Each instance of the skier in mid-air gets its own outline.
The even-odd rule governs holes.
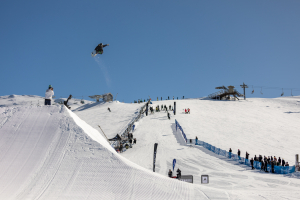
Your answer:
[[[92,57],[96,56],[98,54],[103,54],[103,47],[109,46],[109,44],[102,45],[104,44],[101,43],[99,44],[98,44],[94,51],[92,53]]]

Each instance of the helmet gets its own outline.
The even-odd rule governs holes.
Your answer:
[[[103,45],[101,42],[99,45]]]

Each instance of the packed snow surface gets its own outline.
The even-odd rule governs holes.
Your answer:
[[[217,156],[201,147],[186,145],[179,131],[175,130],[175,119],[180,123],[188,137],[194,139],[196,135],[200,139],[224,150],[232,148],[234,153],[240,148],[243,156],[247,150],[252,158],[255,154],[260,155],[281,157],[294,166],[294,155],[300,152],[299,140],[300,98],[296,97],[271,99],[249,99],[245,101],[214,101],[197,99],[177,100],[177,112],[175,116],[171,113],[171,120],[167,120],[167,113],[163,111],[145,116],[139,121],[135,123],[137,129],[132,133],[137,140],[137,144],[121,154],[117,153],[109,144],[97,125],[100,125],[107,137],[112,137],[124,131],[130,121],[137,116],[139,109],[143,104],[127,104],[118,102],[104,103],[87,102],[83,105],[78,102],[71,102],[72,112],[61,105],[43,106],[43,97],[25,95],[0,96],[0,199],[137,199],[299,199],[300,180],[298,173],[283,175],[264,173],[236,163],[221,156]],[[173,179],[167,178],[167,171],[172,168],[172,161],[175,157],[177,161],[173,175],[177,168],[181,169],[183,175],[194,175],[194,184],[186,183]],[[156,163],[156,173],[152,172],[154,143],[158,143],[158,149]],[[173,105],[173,100],[167,101],[154,101],[150,106]],[[200,179],[201,175],[209,175],[210,183],[206,185],[201,184]],[[191,108],[191,114],[185,114],[181,111],[186,108]],[[110,106],[111,112],[106,109]]]

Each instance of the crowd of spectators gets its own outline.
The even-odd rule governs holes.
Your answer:
[[[289,166],[288,162],[285,162],[284,158],[281,159],[279,156],[278,158],[275,156],[265,156],[259,155],[258,158],[255,154],[254,158],[252,158],[251,157],[250,162],[252,169],[254,169],[254,161],[261,163],[261,171],[269,172],[268,169],[268,165],[271,165],[271,170],[270,172],[274,173],[274,166]],[[249,155],[250,155],[246,150],[245,159],[249,160]],[[231,159],[232,150],[233,149],[229,148],[229,156]],[[237,154],[239,159],[241,159],[240,156],[240,151],[239,148]]]

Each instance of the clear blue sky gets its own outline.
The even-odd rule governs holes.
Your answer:
[[[133,0],[91,0],[29,1],[18,0],[14,1],[2,0],[0,4],[0,68],[0,95],[21,94],[43,96],[49,84],[53,85],[56,97],[66,97],[70,94],[77,97],[99,94],[110,92],[114,95],[118,94],[117,100],[128,102],[150,96],[154,99],[162,96],[164,100],[169,96],[192,98],[206,96],[217,91],[215,87],[225,85],[238,86],[244,82],[250,87],[247,92],[248,97],[279,97],[283,87],[285,93],[290,95],[292,87],[294,95],[300,95],[299,75],[300,71],[300,0],[281,1],[283,0],[253,0],[249,1],[233,0],[228,1],[220,0],[209,1],[205,0],[153,0],[149,1]],[[111,45],[104,48],[104,54],[92,59],[90,54],[99,42]],[[253,85],[256,93],[250,95]],[[261,85],[264,94],[260,95]],[[266,87],[277,87],[270,90]]]

